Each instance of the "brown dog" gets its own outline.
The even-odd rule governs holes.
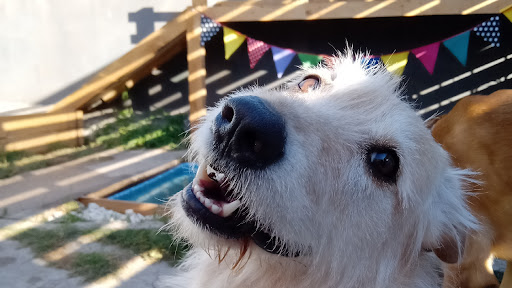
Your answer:
[[[444,287],[471,288],[498,287],[498,282],[489,266],[493,259],[488,260],[491,255],[507,260],[508,265],[501,286],[507,288],[512,287],[512,90],[500,90],[488,96],[475,95],[461,99],[448,114],[437,119],[432,122],[432,136],[451,154],[454,164],[463,169],[467,168],[479,173],[475,178],[481,181],[481,185],[473,184],[471,188],[475,195],[468,199],[470,207],[482,223],[483,229],[470,235],[467,239],[465,252],[462,261],[458,264],[446,265]]]

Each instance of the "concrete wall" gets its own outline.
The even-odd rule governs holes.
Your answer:
[[[78,88],[99,70],[128,51],[138,42],[150,33],[163,25],[191,4],[192,0],[75,0],[71,1],[53,0],[0,0],[0,114],[26,113],[30,111],[22,108],[44,106],[53,104]]]

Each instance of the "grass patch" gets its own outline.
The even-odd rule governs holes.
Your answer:
[[[154,112],[147,115],[139,115],[134,113],[132,108],[128,108],[119,112],[115,122],[108,124],[104,127],[96,132],[96,143],[109,148],[121,146],[126,149],[143,148],[156,148],[165,146],[171,149],[185,148],[182,144],[185,132],[185,122],[188,116],[184,114],[172,116],[162,111]]]
[[[51,222],[61,223],[66,224],[70,224],[82,221],[84,221],[83,219],[78,216],[71,213],[71,212],[76,211],[80,209],[80,203],[77,201],[70,201],[68,202],[63,204],[49,211],[55,210],[64,213],[64,215],[58,218],[52,220]],[[46,218],[47,220],[48,222],[48,218]]]
[[[120,230],[98,229],[87,229],[81,230],[68,223],[57,225],[55,229],[48,229],[32,228],[13,236],[12,239],[17,241],[26,247],[30,247],[37,257],[41,257],[49,252],[59,248],[81,236],[86,235],[98,242],[108,245],[113,245],[130,251],[146,259],[161,260],[166,261],[173,265],[182,258],[188,250],[188,245],[176,241],[168,234],[162,233],[149,229],[130,229]]]
[[[173,240],[170,235],[162,233],[157,233],[156,231],[147,229],[128,229],[124,230],[114,231],[99,240],[99,241],[106,244],[116,245],[122,248],[128,249],[135,253],[145,258],[150,258],[167,261],[171,264],[174,264],[184,256],[188,249],[187,245]]]
[[[76,159],[85,156],[104,150],[104,149],[95,143],[91,143],[91,145],[71,148],[62,148],[62,145],[56,144],[52,146],[57,150],[42,154],[33,154],[21,151],[0,153],[0,179],[7,178],[26,171],[30,171],[55,165]]]
[[[11,239],[18,241],[22,246],[29,247],[36,256],[46,261],[53,267],[70,271],[71,275],[83,277],[85,282],[91,282],[115,272],[123,262],[131,259],[135,254],[147,259],[159,261],[166,261],[171,265],[175,265],[178,260],[182,259],[188,249],[187,245],[177,242],[168,234],[157,234],[157,231],[148,229],[137,229],[115,230],[101,228],[93,229],[80,229],[69,223],[55,224],[53,229],[32,228],[11,236]],[[100,247],[101,253],[89,250],[88,253],[72,250],[70,255],[67,249],[58,249],[82,236],[86,243],[95,242],[107,245],[117,246],[123,250]],[[62,209],[73,209],[76,204],[71,202],[64,204]]]
[[[79,276],[83,277],[86,282],[90,282],[96,280],[116,271],[119,267],[119,262],[109,256],[98,253],[76,253],[71,261],[70,269],[73,276]]]
[[[33,228],[22,232],[14,236],[13,239],[21,243],[23,246],[30,247],[32,250],[38,257],[43,255],[62,246],[69,241],[89,232],[89,231],[80,230],[77,228],[67,224],[63,224],[58,227],[58,229],[45,229]]]
[[[71,224],[73,223],[85,221],[83,219],[78,216],[77,216],[73,214],[68,213],[61,217],[55,220],[59,223]]]

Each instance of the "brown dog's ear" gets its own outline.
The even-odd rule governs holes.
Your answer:
[[[457,241],[453,235],[447,235],[442,237],[439,247],[432,249],[438,258],[442,261],[446,263],[453,264],[458,262],[462,257],[464,252],[465,242],[466,237],[465,233],[459,233],[459,241]]]

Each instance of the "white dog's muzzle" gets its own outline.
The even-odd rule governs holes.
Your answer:
[[[252,220],[247,219],[247,211],[238,197],[229,187],[229,176],[224,171],[220,171],[217,167],[231,167],[231,171],[261,170],[280,160],[284,155],[286,139],[285,122],[275,109],[258,96],[245,96],[230,99],[225,103],[221,112],[216,117],[212,124],[213,142],[211,154],[212,163],[202,163],[192,184],[185,188],[182,194],[182,205],[188,217],[207,230],[221,237],[232,239],[250,238],[259,246],[269,252],[289,256],[299,256],[289,254],[286,248],[276,242],[269,232],[258,228],[258,223]]]

